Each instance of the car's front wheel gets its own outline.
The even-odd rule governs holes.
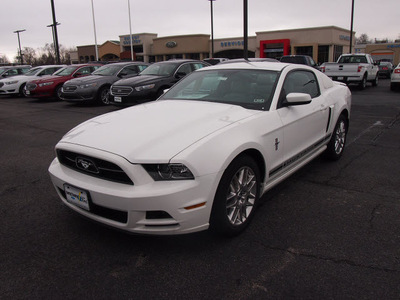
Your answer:
[[[110,103],[110,87],[106,87],[108,86],[101,88],[98,93],[98,102],[101,104],[105,105],[109,105]]]
[[[254,214],[260,191],[260,176],[258,166],[252,158],[246,155],[242,155],[235,159],[227,168],[224,173],[219,184],[214,201],[210,221],[210,229],[218,233],[229,236],[235,236],[242,232],[247,226],[251,220]]]
[[[325,156],[329,159],[333,160],[337,160],[342,156],[344,149],[347,135],[348,125],[347,119],[342,115],[341,115],[338,120],[336,124],[331,138],[327,146],[327,148],[325,152]]]

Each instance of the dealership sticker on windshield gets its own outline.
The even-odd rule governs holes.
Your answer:
[[[122,102],[122,98],[120,97],[116,97],[118,96],[114,97],[114,102]]]
[[[67,201],[72,204],[89,211],[90,210],[88,197],[88,193],[84,191],[66,184],[64,184],[64,189],[66,196]]]

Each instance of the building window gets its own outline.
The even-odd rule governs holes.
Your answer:
[[[318,58],[317,63],[320,64],[324,63],[329,61],[329,45],[320,45],[322,46],[318,46]]]
[[[336,61],[337,61],[341,54],[342,55],[343,53],[343,46],[335,45],[334,46],[334,55],[333,60]]]
[[[312,57],[313,57],[313,46],[306,46],[302,47],[295,47],[295,54],[298,55],[306,55]]]

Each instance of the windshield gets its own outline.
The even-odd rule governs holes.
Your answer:
[[[112,76],[117,74],[117,72],[124,66],[110,65],[106,65],[101,67],[91,74],[93,75],[108,76]]]
[[[166,76],[172,76],[179,65],[180,64],[172,63],[162,63],[160,64],[155,64],[151,65],[139,74],[142,75],[147,75]]]
[[[263,70],[239,70],[235,69],[215,70],[210,70],[192,73],[177,84],[159,99],[162,100],[189,100],[204,101],[239,105],[248,109],[265,110],[269,110],[278,77],[278,72]]]
[[[26,73],[23,75],[29,76],[33,76],[37,74],[38,72],[42,70],[42,68],[41,67],[38,67],[30,69],[27,73]]]
[[[367,60],[365,56],[342,56],[338,62],[339,63],[367,63]]]
[[[63,68],[52,75],[61,76],[68,76],[72,74],[77,68],[78,67],[67,67]]]

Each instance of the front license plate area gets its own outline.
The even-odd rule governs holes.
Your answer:
[[[114,98],[114,102],[122,102],[122,98],[121,97],[115,96]]]
[[[64,189],[67,201],[72,204],[77,206],[88,211],[90,210],[89,195],[89,193],[81,189],[72,186],[68,184],[64,184]]]
[[[345,78],[343,77],[337,77],[337,80],[343,80]]]

